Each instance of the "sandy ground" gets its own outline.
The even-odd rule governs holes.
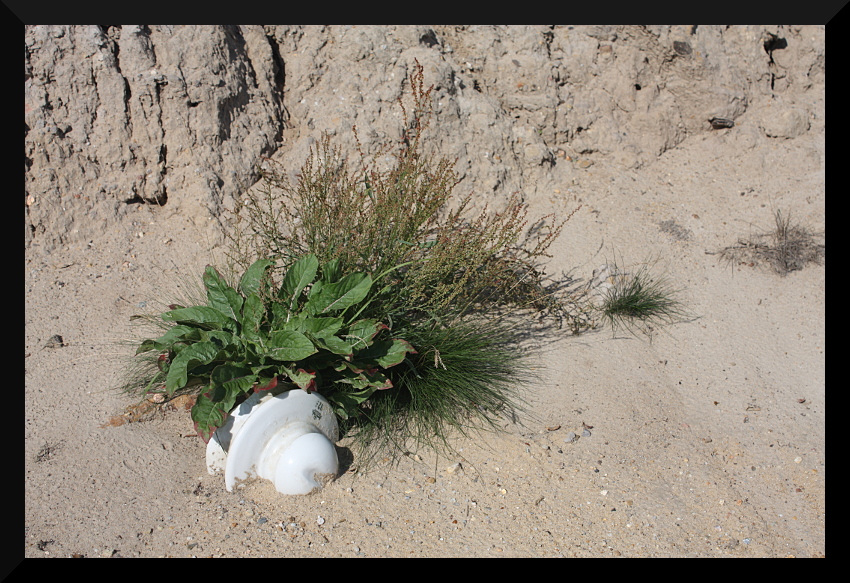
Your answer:
[[[190,557],[425,556],[818,557],[825,553],[825,266],[811,265],[781,278],[767,268],[723,264],[711,253],[747,234],[771,227],[773,208],[787,209],[813,230],[825,229],[823,101],[809,133],[792,140],[767,139],[743,116],[735,128],[694,136],[646,169],[631,172],[600,160],[586,170],[566,172],[571,162],[558,157],[565,180],[552,186],[551,197],[530,201],[533,215],[572,210],[577,198],[583,205],[553,249],[549,272],[573,269],[582,279],[615,255],[628,266],[652,257],[681,288],[696,320],[666,328],[650,341],[605,329],[574,338],[566,333],[541,340],[540,384],[524,387],[535,416],[523,426],[506,423],[505,434],[457,441],[460,458],[433,458],[426,453],[367,473],[347,472],[315,495],[284,497],[262,483],[228,494],[221,478],[206,474],[203,443],[193,436],[187,411],[172,412],[142,423],[103,428],[104,423],[130,403],[112,390],[122,353],[111,341],[129,335],[129,318],[146,300],[170,295],[177,274],[199,273],[215,254],[205,245],[207,227],[170,214],[168,208],[142,207],[122,227],[89,242],[46,255],[35,246],[26,252],[25,408],[25,557]],[[581,436],[586,425],[590,435],[565,443],[569,431]],[[57,333],[65,346],[43,347]],[[463,470],[446,471],[459,461]]]

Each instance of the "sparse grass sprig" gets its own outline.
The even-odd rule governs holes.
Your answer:
[[[686,320],[691,316],[678,296],[680,291],[666,276],[652,273],[650,266],[655,262],[643,262],[632,273],[625,273],[615,264],[613,268],[613,282],[603,293],[601,312],[604,320],[610,324],[613,331],[623,327],[633,333],[637,330],[651,337],[652,333],[661,326]]]
[[[134,327],[132,337],[121,339],[117,344],[135,351],[146,338],[168,331],[174,325],[161,319],[161,313],[177,306],[189,306],[203,304],[206,298],[206,291],[200,277],[193,277],[180,272],[173,282],[170,299],[149,299],[145,301],[145,308],[129,318]],[[117,389],[126,394],[141,398],[157,393],[165,394],[164,387],[164,374],[161,368],[158,354],[143,352],[136,355],[126,363],[121,372],[121,377]],[[175,397],[192,391],[177,391],[171,398]],[[230,274],[229,281],[234,278]]]

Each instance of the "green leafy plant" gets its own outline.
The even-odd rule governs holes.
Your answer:
[[[451,193],[460,180],[451,160],[422,153],[422,136],[429,124],[432,87],[424,86],[422,66],[417,65],[410,79],[413,108],[398,100],[404,117],[401,139],[384,145],[369,159],[358,142],[359,159],[351,163],[324,134],[293,182],[274,160],[265,161],[259,185],[247,192],[227,221],[229,271],[245,274],[232,288],[213,266],[205,269],[205,299],[191,307],[173,306],[154,323],[170,326],[159,339],[143,341],[136,356],[144,365],[131,384],[144,392],[199,393],[191,415],[206,440],[244,394],[279,386],[320,391],[332,404],[343,431],[369,460],[381,452],[395,455],[424,446],[443,450],[454,432],[502,427],[505,415],[514,421],[525,408],[523,390],[534,380],[524,339],[543,317],[578,334],[596,326],[596,311],[587,294],[568,277],[556,281],[546,275],[543,265],[548,249],[580,206],[560,221],[550,214],[530,223],[526,206],[517,195],[504,200],[498,211],[471,212],[471,196],[457,200]],[[614,325],[634,320],[647,325],[677,312],[679,305],[666,303],[665,290],[642,272],[609,295],[602,314]]]
[[[423,154],[423,135],[429,124],[432,87],[424,87],[422,68],[418,66],[410,79],[413,107],[399,100],[404,119],[401,139],[379,149],[373,156],[366,156],[358,142],[358,158],[352,163],[324,134],[292,182],[287,171],[271,159],[264,162],[261,182],[244,197],[230,218],[228,258],[241,269],[258,258],[271,258],[286,268],[296,257],[313,253],[322,263],[335,262],[341,273],[387,273],[363,303],[361,316],[388,324],[395,338],[406,340],[417,352],[409,352],[404,364],[386,371],[394,390],[375,392],[359,404],[359,415],[340,416],[342,430],[363,449],[405,451],[421,445],[440,446],[451,431],[496,426],[499,415],[524,409],[516,387],[528,381],[527,353],[517,344],[528,328],[522,320],[546,312],[566,318],[575,333],[589,326],[587,317],[572,310],[578,302],[562,302],[540,264],[572,213],[559,222],[551,214],[529,224],[527,207],[517,195],[507,199],[496,213],[487,208],[475,213],[470,210],[471,196],[458,200],[451,195],[459,180],[452,160]]]
[[[331,261],[320,267],[315,255],[306,255],[290,266],[277,290],[267,272],[274,263],[270,260],[257,260],[247,269],[236,288],[229,286],[215,268],[208,266],[203,278],[207,297],[206,305],[185,307],[175,305],[161,315],[162,321],[173,324],[160,338],[144,340],[135,354],[156,353],[159,369],[147,386],[171,396],[177,391],[196,386],[201,393],[191,413],[199,434],[206,442],[222,423],[239,398],[251,392],[272,389],[282,383],[310,392],[325,387],[338,416],[344,419],[358,414],[358,407],[376,391],[393,387],[383,370],[403,362],[407,354],[416,352],[406,340],[388,337],[386,325],[373,319],[359,318],[364,303],[374,282],[369,274],[357,273],[341,276],[337,262]]]

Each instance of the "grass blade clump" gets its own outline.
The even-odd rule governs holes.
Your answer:
[[[525,410],[525,401],[520,392],[522,386],[527,386],[532,377],[532,372],[506,326],[499,324],[482,325],[465,322],[448,328],[417,329],[409,340],[421,349],[405,366],[393,372],[393,381],[397,389],[380,393],[370,400],[361,417],[343,424],[343,429],[354,435],[361,454],[360,467],[367,466],[370,460],[389,451],[399,453],[426,447],[438,452],[452,451],[446,439],[453,434],[466,436],[484,430],[499,430],[502,418],[514,419]]]
[[[601,307],[603,319],[609,323],[614,331],[623,328],[633,333],[639,331],[650,336],[655,329],[665,325],[683,321],[690,316],[683,303],[677,297],[680,291],[666,276],[652,274],[648,262],[644,262],[631,273],[623,273],[618,266],[614,265],[612,281],[603,292]]]

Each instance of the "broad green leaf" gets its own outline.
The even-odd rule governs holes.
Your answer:
[[[179,342],[175,342],[172,346],[170,350],[172,358],[179,354],[182,350],[194,344],[196,342],[186,343],[181,341]]]
[[[316,371],[312,370],[306,370],[303,368],[299,368],[292,370],[286,367],[281,367],[293,383],[294,383],[300,388],[308,392],[316,391],[318,388],[318,384],[316,379],[317,375]]]
[[[201,331],[195,327],[184,325],[176,325],[171,328],[162,336],[155,341],[155,345],[158,350],[162,350],[169,347],[176,341],[193,342],[199,340]]]
[[[268,268],[274,265],[274,261],[266,259],[261,259],[256,261],[246,270],[241,279],[239,285],[239,290],[244,296],[249,297],[252,293],[259,295],[263,279]]]
[[[224,327],[230,328],[236,325],[236,322],[218,310],[207,306],[195,306],[197,307],[180,308],[163,313],[160,317],[166,321],[171,321],[179,323],[204,325],[206,327],[220,329]]]
[[[362,301],[368,293],[372,282],[371,278],[368,274],[360,273],[353,273],[336,283],[324,285],[318,294],[310,298],[304,309],[308,314],[319,314],[335,310],[343,310]]]
[[[382,330],[389,329],[386,325],[376,320],[365,319],[356,321],[348,327],[347,333],[343,335],[346,341],[351,344],[353,348],[358,350],[367,347],[372,341],[375,336]]]
[[[147,339],[142,342],[138,348],[135,353],[136,355],[156,349],[156,341],[149,339]]]
[[[228,397],[229,393],[226,387],[220,385],[216,386],[211,385],[211,388],[206,394],[212,401],[217,403],[225,401]]]
[[[297,300],[302,290],[314,280],[318,269],[318,260],[315,255],[309,254],[300,259],[293,264],[287,272],[283,280],[279,293],[279,297],[284,300],[290,310],[294,310],[297,306]]]
[[[236,321],[238,321],[241,311],[243,299],[241,295],[234,289],[228,285],[214,267],[207,266],[203,279],[207,292],[209,306],[221,312]]]
[[[334,410],[337,415],[343,419],[347,419],[351,417],[359,415],[359,406],[367,400],[375,392],[375,388],[370,387],[362,391],[356,392],[350,392],[336,391],[329,399],[334,405]]]
[[[301,360],[315,353],[316,349],[311,341],[303,333],[287,330],[273,332],[269,337],[267,354],[273,358],[283,361],[296,361]]]
[[[333,365],[334,370],[342,373],[347,378],[352,378],[363,371],[368,365],[357,363],[352,363],[352,362],[343,360],[335,362]]]
[[[195,424],[195,428],[201,438],[207,443],[215,432],[224,422],[235,401],[230,403],[228,399],[218,402],[214,402],[209,392],[199,396],[191,412],[191,416]]]
[[[187,384],[188,376],[188,370],[193,366],[199,364],[208,364],[216,358],[220,350],[218,346],[212,342],[199,342],[182,349],[171,362],[166,381],[166,389],[169,395],[173,394],[175,390],[183,387]]]
[[[333,353],[349,359],[353,356],[353,349],[351,344],[335,336],[328,336],[326,337],[317,337],[313,340],[317,346],[325,349]]]
[[[326,317],[299,317],[292,318],[289,322],[284,323],[277,329],[282,330],[289,330],[304,333],[309,333],[316,337],[325,337],[333,335],[341,328],[343,323],[342,318]]]
[[[393,387],[393,384],[387,376],[377,368],[361,368],[356,364],[352,364],[348,368],[341,371],[343,378],[337,382],[349,384],[354,388],[359,390],[363,390],[371,387],[374,390],[385,390]]]
[[[325,283],[321,280],[317,280],[311,287],[308,294],[308,299],[311,299],[319,295]]]
[[[377,370],[372,371],[368,370],[363,373],[371,386],[378,390],[385,390],[393,387],[393,383],[391,381],[384,373]]]
[[[272,326],[278,328],[290,318],[290,312],[287,306],[280,302],[272,302],[271,308],[273,319]]]
[[[343,379],[337,382],[347,383],[356,388],[362,389],[368,386],[372,386],[378,389],[385,389],[393,387],[392,383],[375,362],[365,362],[358,360],[352,362],[346,361],[339,361],[339,365],[333,368],[340,373]]]
[[[187,342],[193,342],[200,339],[200,330],[195,327],[183,325],[172,326],[163,336],[155,340],[148,339],[143,341],[140,345],[136,353],[138,354],[152,350],[157,350],[161,351],[170,349],[173,344],[180,341]]]
[[[219,349],[226,349],[234,345],[241,345],[241,341],[238,337],[226,331],[213,330],[215,331],[206,331],[201,334],[203,341],[214,342]]]
[[[231,364],[222,364],[213,369],[210,377],[214,388],[223,387],[229,394],[233,392],[234,398],[242,394],[247,393],[253,386],[257,379],[257,375],[253,374],[250,368]]]
[[[341,274],[340,259],[337,258],[330,261],[322,266],[322,282],[328,284],[337,282]]]
[[[303,332],[304,324],[302,319],[298,317],[294,317],[288,321],[280,321],[278,320],[273,323],[274,327],[271,333],[273,334],[282,331]]]
[[[247,296],[243,305],[242,312],[242,333],[246,339],[254,341],[259,341],[259,330],[265,310],[265,306],[259,296],[255,292],[251,292]]]
[[[334,335],[339,331],[343,324],[342,318],[338,317],[313,317],[305,319],[304,331],[312,334],[317,337],[326,337]]]
[[[353,389],[362,390],[370,388],[371,384],[365,374],[363,374],[365,369],[354,366],[349,368],[342,367],[339,371],[343,378],[337,381],[339,383],[349,384]]]
[[[397,339],[392,339],[388,340],[375,342],[367,348],[356,353],[354,359],[358,362],[373,362],[384,368],[388,368],[396,365],[402,362],[408,352],[414,354],[417,352],[407,340]]]

